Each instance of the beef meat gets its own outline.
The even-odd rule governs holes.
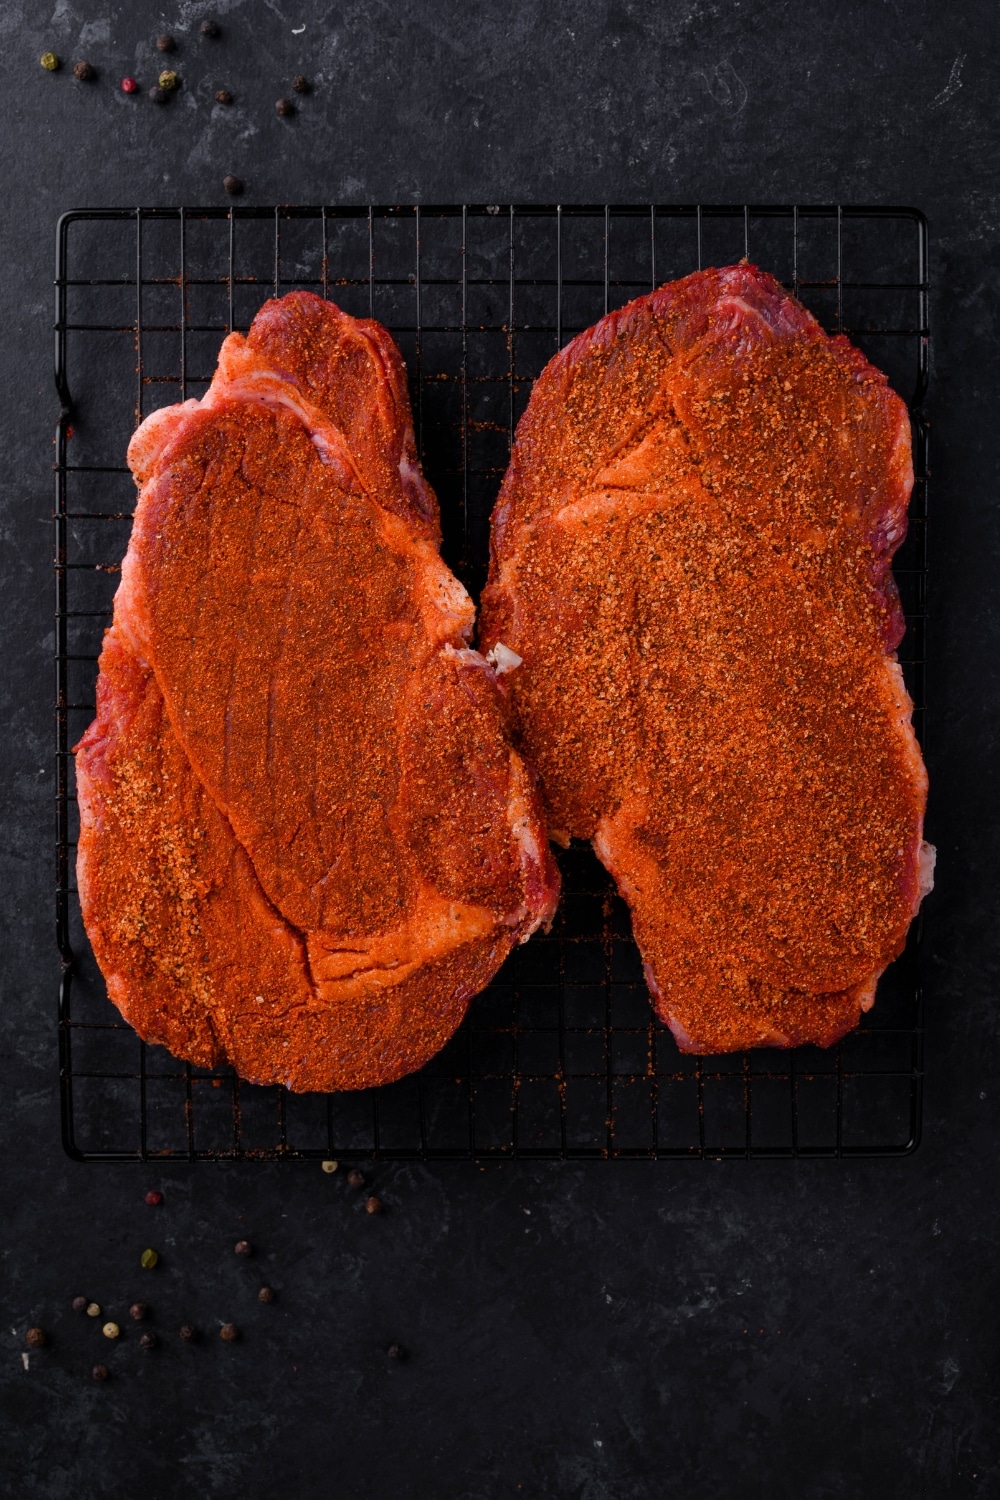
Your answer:
[[[516,714],[520,745],[538,769],[553,837],[590,839],[628,902],[655,1005],[685,1051],[718,1052],[760,1045],[828,1044],[852,1027],[872,1001],[878,976],[899,951],[930,876],[933,853],[921,838],[927,784],[896,652],[905,625],[889,562],[905,533],[912,469],[908,414],[885,380],[844,337],[831,338],[772,278],[744,265],[698,273],[633,302],[572,341],[546,368],[534,387],[493,519],[491,574],[480,619],[483,650],[502,644],[524,662],[503,678]]]
[[[143,1037],[201,1065],[229,1060],[245,1079],[299,1089],[358,1088],[394,1079],[418,1067],[443,1045],[510,950],[552,916],[558,889],[533,780],[507,741],[494,671],[467,643],[475,615],[469,597],[441,560],[436,500],[419,472],[401,357],[387,332],[307,293],[294,293],[261,309],[248,336],[230,335],[206,397],[155,413],[136,431],[128,455],[141,495],[100,664],[97,717],[78,747],[79,887],[85,923],[112,999]]]

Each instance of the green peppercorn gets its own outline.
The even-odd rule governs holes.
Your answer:
[[[147,1248],[141,1253],[140,1262],[142,1268],[147,1269],[155,1268],[158,1263],[159,1256],[155,1249]]]
[[[160,73],[158,80],[158,86],[163,89],[168,90],[175,90],[179,85],[180,80],[178,74],[172,70],[165,70]]]
[[[43,69],[54,72],[60,68],[61,64],[60,58],[53,52],[48,51],[43,53],[40,59],[40,63]]]

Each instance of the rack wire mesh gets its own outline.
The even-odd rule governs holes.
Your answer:
[[[558,347],[605,312],[675,276],[745,256],[774,273],[832,331],[845,331],[887,374],[912,411],[917,476],[908,537],[894,567],[908,622],[901,658],[923,737],[928,438],[923,413],[929,365],[927,231],[916,210],[835,206],[486,206],[80,210],[64,215],[57,230],[55,376],[60,402],[55,465],[57,935],[62,968],[58,1016],[64,1143],[77,1160],[337,1157],[432,1158],[844,1157],[906,1154],[920,1140],[922,1037],[918,923],[859,1029],[832,1049],[761,1050],[723,1057],[686,1057],[652,1014],[625,905],[589,849],[575,846],[560,856],[565,891],[556,924],[511,956],[444,1051],[415,1077],[361,1094],[301,1095],[246,1085],[229,1070],[199,1070],[141,1042],[110,1004],[83,931],[73,873],[77,823],[71,748],[93,715],[96,661],[130,528],[135,491],[123,458],[131,431],[152,409],[205,392],[223,336],[247,326],[265,298],[306,286],[390,327],[407,361],[421,461],[441,503],[446,559],[476,597],[486,576],[490,511],[533,380]]]

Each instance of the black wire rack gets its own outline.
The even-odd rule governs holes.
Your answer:
[[[486,577],[490,513],[533,380],[559,347],[610,309],[694,268],[748,258],[777,276],[830,330],[847,332],[907,400],[913,421],[917,478],[907,539],[894,567],[908,623],[900,655],[923,737],[928,434],[922,413],[929,368],[927,232],[916,210],[835,206],[484,206],[81,210],[63,215],[57,230],[55,376],[60,402],[55,467],[57,932],[62,967],[58,1017],[64,1144],[76,1160],[303,1158],[788,1158],[903,1155],[919,1144],[922,1097],[922,1033],[918,921],[860,1028],[833,1048],[767,1049],[719,1057],[685,1057],[652,1013],[625,905],[588,847],[560,854],[564,892],[556,924],[512,955],[444,1051],[412,1079],[361,1093],[298,1095],[244,1084],[228,1069],[196,1069],[139,1040],[110,1004],[82,927],[74,876],[77,817],[71,749],[93,716],[96,662],[130,528],[135,491],[123,457],[132,430],[152,409],[205,392],[223,336],[247,326],[265,298],[306,286],[390,327],[407,361],[421,461],[441,501],[445,557],[476,597]]]

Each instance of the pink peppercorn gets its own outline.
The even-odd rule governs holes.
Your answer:
[[[137,81],[131,77],[126,77],[121,80],[121,90],[127,94],[132,94],[138,91],[139,85]]]
[[[145,1204],[152,1206],[159,1206],[163,1201],[163,1193],[157,1190],[149,1190],[145,1195]]]

